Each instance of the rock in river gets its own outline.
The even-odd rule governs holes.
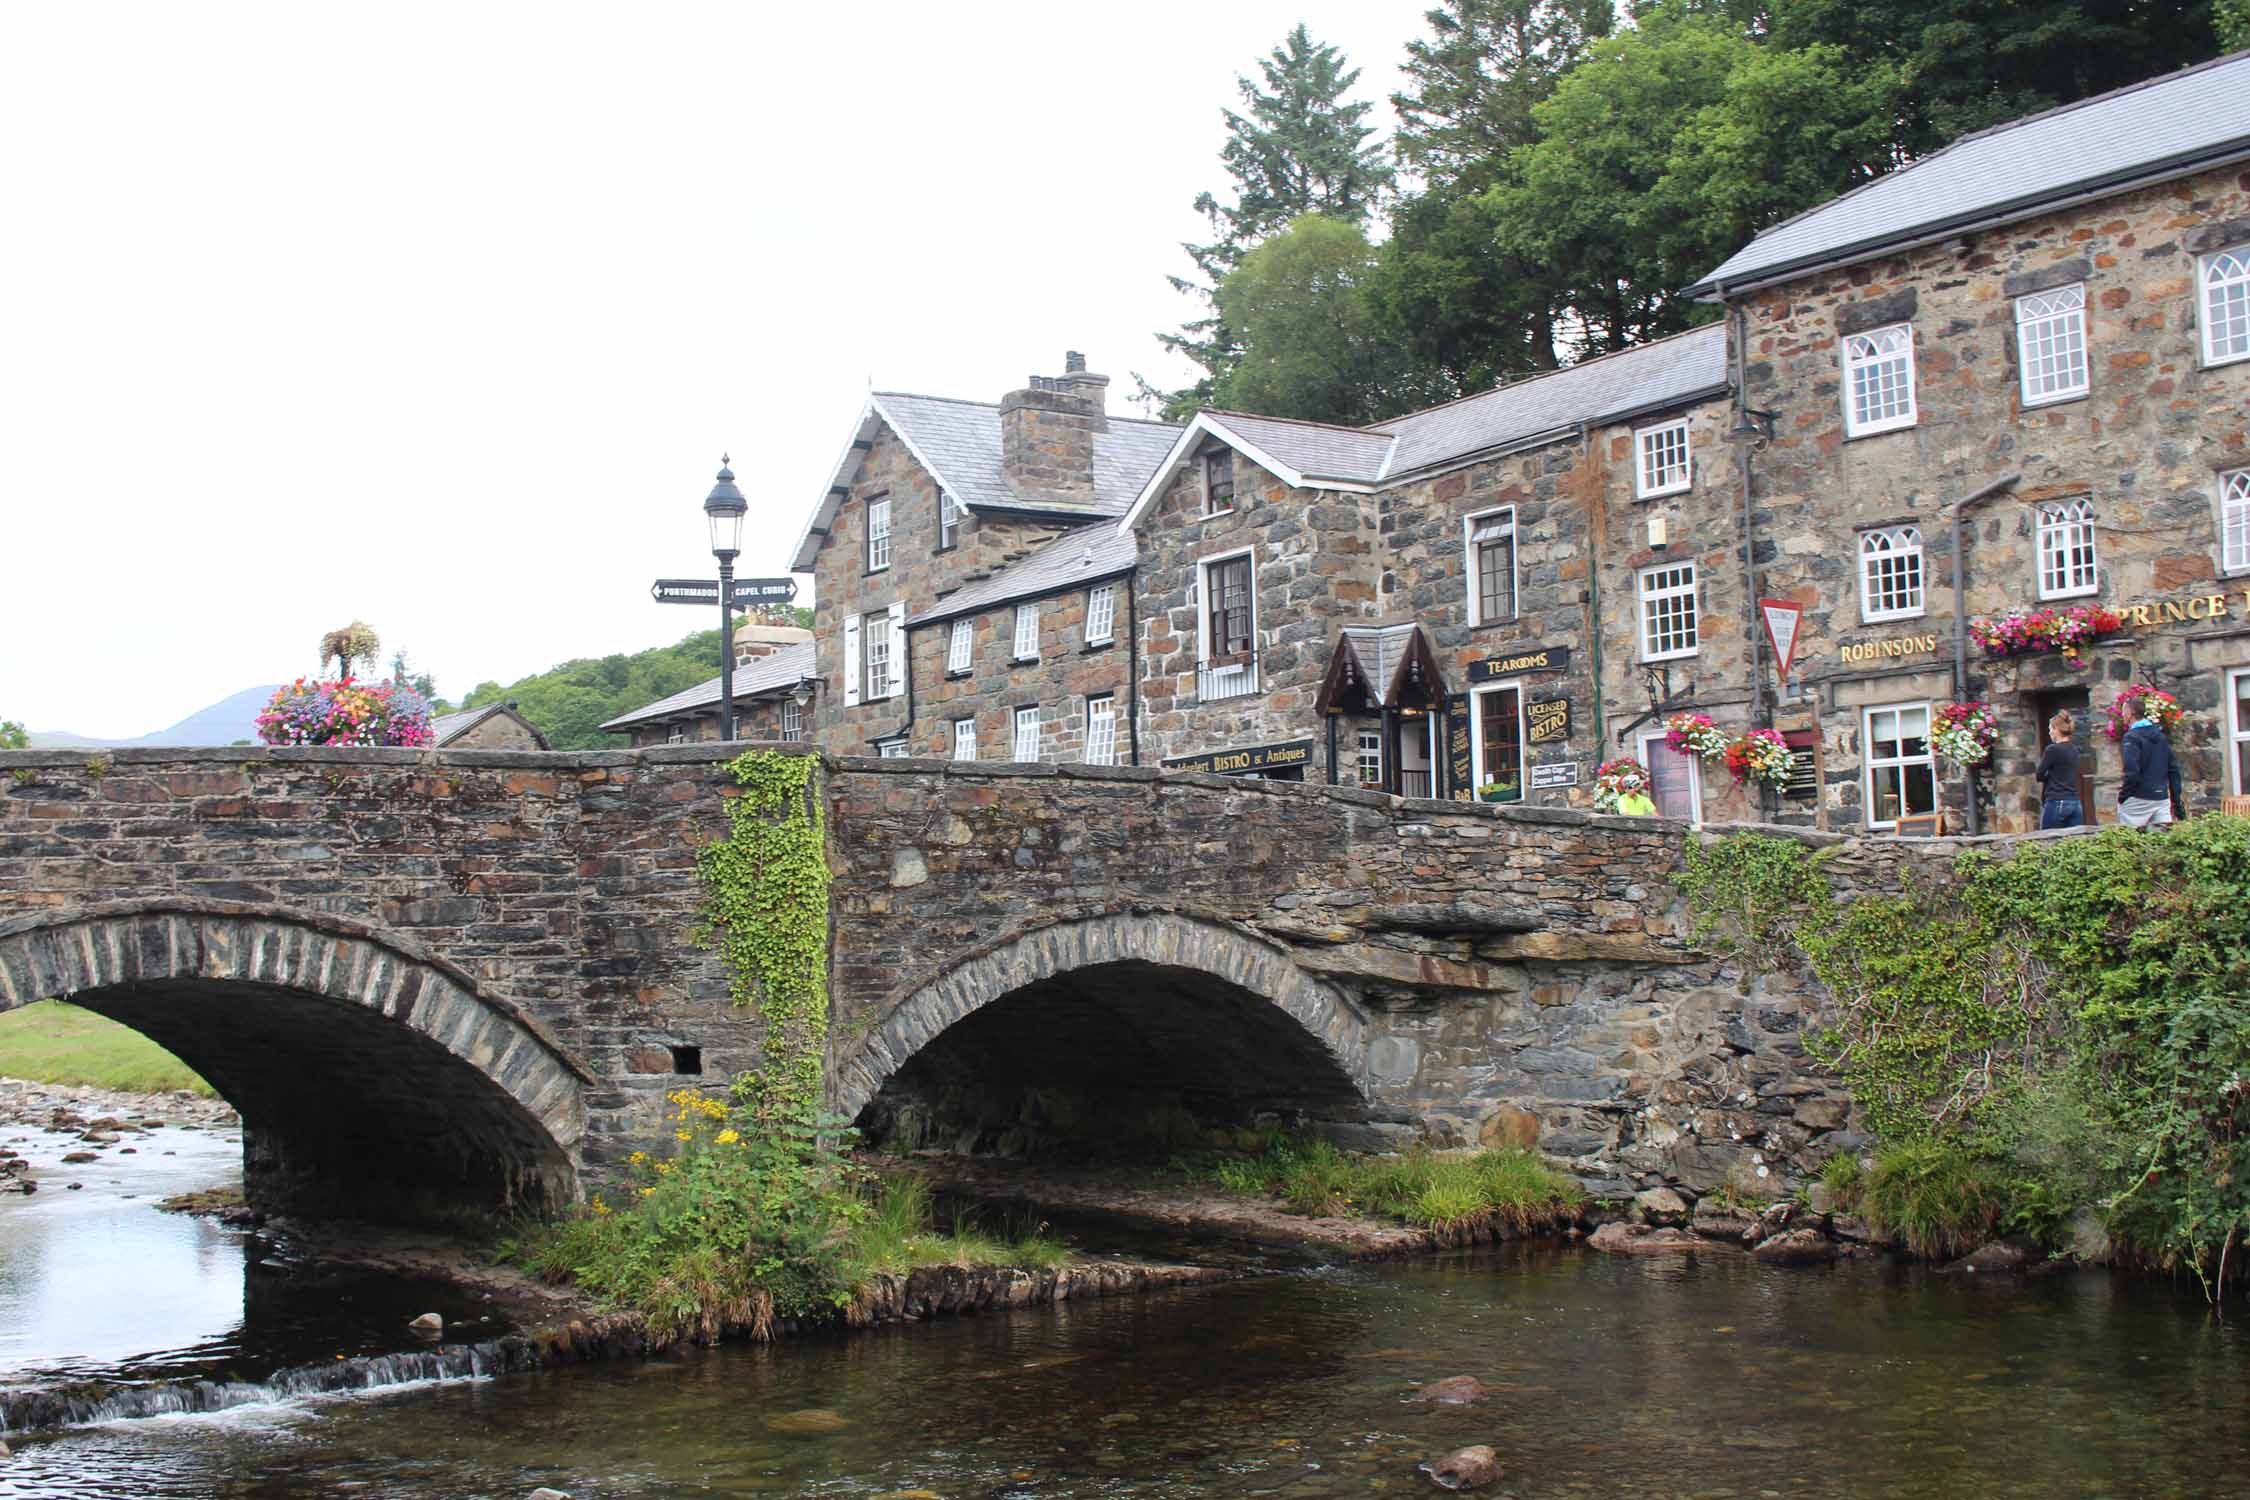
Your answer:
[[[1610,1253],[1649,1254],[1691,1252],[1708,1248],[1708,1243],[1694,1235],[1676,1228],[1651,1229],[1647,1226],[1618,1221],[1601,1226],[1587,1241],[1590,1248]]]
[[[848,1420],[839,1413],[828,1409],[806,1409],[772,1415],[766,1418],[765,1425],[769,1431],[790,1435],[811,1435],[837,1432],[849,1426]]]
[[[1772,1264],[1793,1265],[1821,1263],[1833,1259],[1836,1253],[1833,1243],[1817,1230],[1799,1229],[1775,1235],[1761,1242],[1753,1252],[1756,1259]]]
[[[1478,1379],[1468,1375],[1458,1375],[1435,1381],[1418,1389],[1411,1399],[1419,1403],[1447,1405],[1469,1405],[1484,1401],[1488,1391]]]
[[[424,1334],[441,1334],[444,1328],[444,1319],[434,1311],[417,1316],[407,1326],[414,1332]]]
[[[1477,1445],[1461,1449],[1443,1458],[1424,1464],[1422,1468],[1439,1488],[1451,1491],[1477,1488],[1491,1483],[1500,1477],[1502,1471],[1495,1450],[1488,1445]]]

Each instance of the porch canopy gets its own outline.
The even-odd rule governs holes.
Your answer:
[[[1435,653],[1419,623],[1409,623],[1378,627],[1342,627],[1315,705],[1321,715],[1357,714],[1372,715],[1386,710],[1434,712],[1442,707],[1446,694],[1445,682]]]

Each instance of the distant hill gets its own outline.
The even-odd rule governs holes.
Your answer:
[[[245,689],[197,710],[167,728],[129,739],[105,739],[61,731],[31,731],[28,736],[32,748],[111,748],[153,746],[226,746],[241,741],[257,741],[255,717],[271,698],[278,683]]]

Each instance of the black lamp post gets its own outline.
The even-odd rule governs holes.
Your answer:
[[[712,550],[719,566],[719,600],[722,616],[721,719],[723,740],[732,741],[737,737],[733,684],[732,588],[734,563],[740,551],[742,528],[748,502],[735,483],[727,455],[723,455],[716,482],[703,504],[709,527]]]

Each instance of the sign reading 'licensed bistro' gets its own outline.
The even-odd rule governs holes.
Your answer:
[[[1467,673],[1472,681],[1489,681],[1531,673],[1558,672],[1567,669],[1571,656],[1571,648],[1567,646],[1526,648],[1500,656],[1486,658],[1471,665]]]
[[[1308,739],[1275,744],[1234,748],[1163,759],[1164,769],[1231,775],[1251,775],[1303,767],[1310,763],[1314,742]]]

